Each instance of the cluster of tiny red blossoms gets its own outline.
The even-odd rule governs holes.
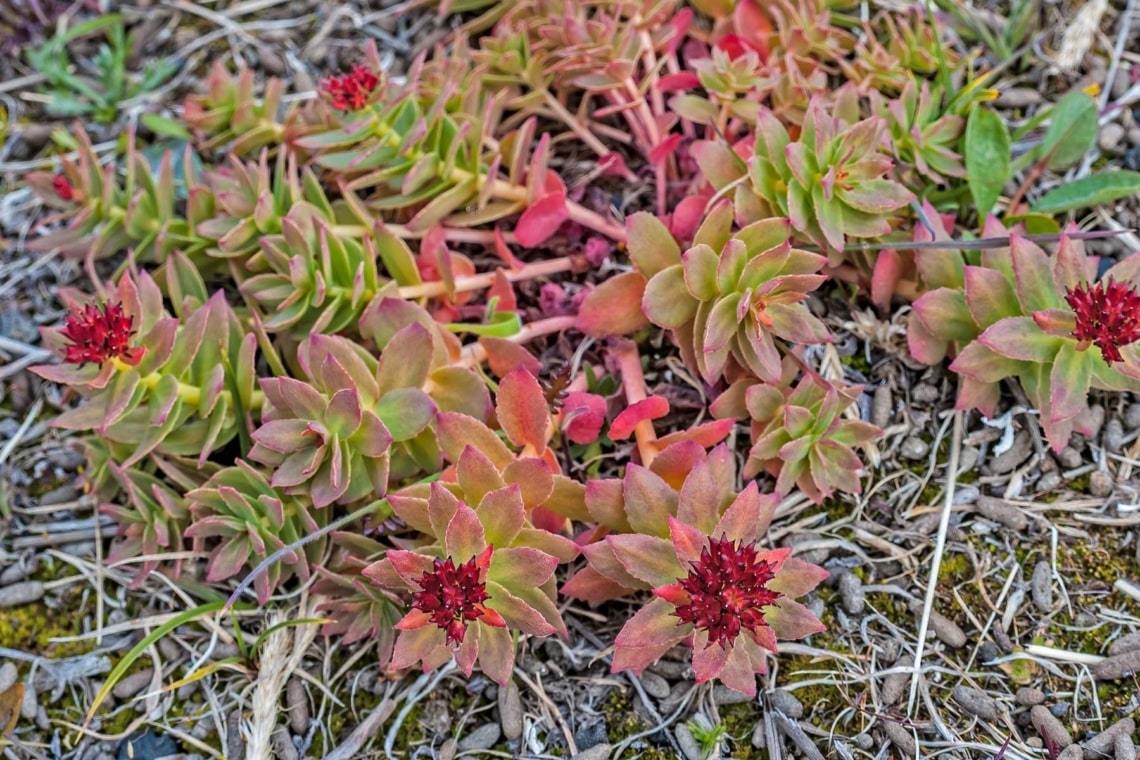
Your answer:
[[[128,364],[136,364],[141,357],[144,349],[128,345],[133,335],[133,317],[125,314],[121,304],[107,304],[96,306],[89,304],[80,311],[72,311],[67,318],[61,334],[73,343],[64,347],[64,361],[82,366],[91,363],[101,365],[109,359],[118,357]]]
[[[692,565],[687,577],[677,584],[689,595],[689,603],[677,605],[675,615],[684,623],[692,623],[696,628],[708,630],[709,645],[719,644],[726,649],[744,629],[757,633],[767,625],[762,608],[773,605],[783,595],[765,587],[775,576],[775,570],[769,562],[759,559],[755,545],[748,544],[737,547],[735,542],[723,538],[710,540],[709,545],[702,551],[699,561]]]
[[[52,185],[53,189],[59,198],[65,201],[70,201],[74,199],[75,192],[74,188],[66,177],[62,175],[56,175],[52,181]]]
[[[476,620],[500,627],[506,625],[498,614],[482,604],[489,598],[484,581],[480,580],[479,558],[475,557],[457,566],[449,556],[446,560],[434,559],[432,572],[425,572],[418,582],[422,590],[414,594],[412,607],[430,616],[430,621],[446,632],[448,645],[458,645],[463,642],[468,624]]]
[[[379,77],[362,64],[356,64],[350,72],[337,76],[332,76],[322,82],[321,88],[323,93],[328,97],[333,108],[340,111],[357,111],[364,108],[379,84]]]
[[[1065,299],[1075,313],[1077,325],[1072,335],[1085,344],[1094,344],[1100,348],[1104,360],[1109,363],[1123,361],[1119,348],[1140,340],[1140,295],[1133,286],[1109,279],[1107,284],[1081,285],[1067,291]]]

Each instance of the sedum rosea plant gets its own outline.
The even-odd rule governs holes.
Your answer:
[[[776,491],[789,494],[795,487],[818,504],[838,491],[861,494],[860,476],[864,467],[854,448],[870,443],[881,435],[881,431],[871,424],[844,416],[862,392],[862,386],[837,386],[818,376],[805,374],[795,386],[791,382],[797,370],[794,364],[785,362],[784,382],[769,384],[747,379],[738,381],[713,402],[711,410],[715,416],[751,417],[752,446],[742,475],[747,478],[765,472],[776,477]]]
[[[825,630],[819,620],[796,599],[811,591],[829,575],[826,570],[789,556],[792,549],[765,549],[759,544],[771,521],[779,498],[761,495],[753,481],[724,508],[722,494],[701,479],[696,468],[681,489],[676,516],[664,515],[667,537],[634,533],[610,535],[605,540],[623,571],[651,588],[654,598],[627,622],[615,640],[612,672],[629,669],[639,673],[673,646],[683,642],[692,648],[692,664],[698,683],[717,678],[730,688],[753,697],[756,693],[755,675],[767,672],[767,656],[777,651],[777,641],[800,639]]]
[[[486,491],[474,507],[458,498],[440,482],[430,484],[427,498],[391,496],[394,512],[425,534],[427,540],[407,543],[405,548],[389,550],[383,559],[363,569],[363,574],[381,587],[410,599],[408,612],[395,626],[398,632],[390,667],[399,670],[418,663],[428,672],[454,657],[459,668],[469,676],[477,660],[485,675],[504,685],[513,671],[516,634],[543,636],[567,632],[553,600],[553,573],[560,559],[526,543],[524,531],[528,522],[521,488],[517,483]]]
[[[914,357],[933,364],[952,351],[955,357],[950,367],[962,377],[957,407],[978,409],[990,417],[996,413],[1002,379],[1017,378],[1032,404],[1041,411],[1042,429],[1055,452],[1064,448],[1073,432],[1090,433],[1088,390],[1140,391],[1140,357],[1134,344],[1140,337],[1133,309],[1140,301],[1136,291],[1140,269],[1140,258],[1133,255],[1110,268],[1101,281],[1096,282],[1097,260],[1085,254],[1083,243],[1064,235],[1052,257],[1031,241],[1011,234],[1009,248],[983,251],[977,266],[946,258],[945,281],[951,284],[927,292],[914,303],[915,324],[908,336]]]
[[[676,246],[659,245],[655,260],[640,268],[649,278],[643,298],[643,311],[654,324],[673,330],[684,355],[709,383],[722,375],[730,357],[762,379],[774,380],[780,376],[781,358],[776,339],[802,343],[820,343],[829,339],[826,327],[801,302],[827,278],[819,273],[827,261],[823,256],[792,248],[789,238],[791,226],[787,219],[775,218],[758,221],[730,235],[729,207],[710,215],[694,237],[694,245],[681,256]],[[666,229],[650,216],[638,227],[661,241],[671,240]]]

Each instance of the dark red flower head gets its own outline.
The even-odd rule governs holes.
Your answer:
[[[52,187],[59,198],[66,201],[70,201],[74,199],[75,193],[75,189],[64,175],[55,175],[52,180]]]
[[[482,604],[489,598],[484,581],[479,578],[489,564],[491,547],[483,554],[456,566],[451,558],[433,560],[433,571],[424,573],[418,582],[421,590],[413,595],[412,607],[428,614],[431,622],[446,632],[448,645],[458,645],[463,643],[468,623],[481,619],[486,623],[500,627],[504,625],[502,617]]]
[[[87,305],[80,311],[72,311],[67,318],[61,332],[73,344],[64,347],[64,361],[82,366],[90,362],[101,365],[109,359],[118,357],[128,364],[137,364],[144,352],[141,347],[130,347],[129,342],[134,334],[132,317],[125,314],[121,304],[105,304],[101,306]]]
[[[679,586],[688,594],[689,602],[677,606],[674,614],[684,623],[691,623],[698,629],[707,630],[710,645],[719,643],[723,649],[731,644],[743,629],[757,633],[767,625],[762,608],[773,605],[783,595],[765,587],[775,576],[775,567],[765,560],[758,559],[758,552],[754,544],[740,545],[723,537],[710,540],[699,559],[690,569],[687,577],[679,582]]]
[[[334,109],[342,111],[358,111],[367,106],[371,96],[379,84],[379,76],[363,65],[358,64],[348,73],[330,77],[322,82],[321,88],[323,93],[330,99],[330,104]]]
[[[1076,314],[1076,327],[1072,335],[1086,347],[1093,343],[1100,348],[1104,360],[1109,363],[1123,361],[1119,348],[1140,340],[1140,295],[1131,284],[1115,282],[1110,278],[1107,283],[1101,282],[1091,286],[1083,284],[1067,291],[1065,299]]]

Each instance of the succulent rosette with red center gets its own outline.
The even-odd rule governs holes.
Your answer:
[[[504,685],[513,671],[516,633],[540,636],[567,632],[552,598],[552,577],[560,559],[540,549],[518,544],[527,535],[526,510],[518,483],[486,492],[476,508],[458,499],[442,483],[433,483],[428,499],[390,497],[395,513],[436,540],[432,543],[387,551],[386,557],[364,569],[362,574],[381,587],[406,595],[410,600],[408,613],[394,626],[400,631],[389,666],[396,671],[421,663],[426,673],[453,658],[468,677],[477,661],[485,675]]]
[[[321,83],[321,93],[327,97],[332,108],[336,110],[348,112],[361,110],[367,106],[380,81],[378,75],[361,64],[357,64],[348,72],[341,75],[330,77]]]
[[[797,598],[808,593],[830,574],[824,569],[790,556],[790,548],[765,549],[758,542],[771,522],[778,500],[774,495],[761,496],[754,481],[741,492],[721,516],[716,499],[690,499],[676,517],[668,516],[669,538],[638,534],[610,535],[605,540],[626,572],[651,586],[655,598],[626,623],[616,639],[611,671],[632,670],[639,673],[676,644],[687,643],[692,647],[692,663],[698,684],[716,678],[732,689],[753,697],[756,693],[755,674],[766,673],[768,654],[777,652],[777,641],[801,639],[826,628]]]

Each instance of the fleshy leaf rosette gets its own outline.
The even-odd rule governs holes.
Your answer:
[[[900,184],[886,177],[893,161],[880,152],[885,143],[886,122],[880,117],[872,117],[848,125],[842,120],[829,114],[822,101],[815,97],[809,105],[799,137],[795,142],[773,112],[762,108],[757,119],[754,153],[748,164],[752,190],[761,202],[748,218],[760,218],[776,215],[789,217],[795,230],[822,247],[838,252],[843,252],[846,238],[875,238],[891,232],[890,215],[908,204],[915,196]]]
[[[120,465],[129,466],[142,460],[152,452],[199,457],[203,463],[212,451],[235,437],[247,414],[261,404],[260,394],[254,392],[256,337],[244,331],[221,290],[180,319],[169,315],[164,309],[162,293],[148,273],[125,273],[118,285],[107,288],[107,301],[97,305],[79,300],[70,293],[60,292],[72,312],[63,328],[43,329],[44,344],[62,354],[69,364],[33,366],[32,370],[47,380],[75,387],[84,397],[84,404],[61,414],[52,424],[70,430],[92,430],[116,443],[131,445],[132,451]]]
[[[697,503],[715,504],[722,513],[737,497],[737,472],[735,458],[726,445],[719,445],[707,452],[695,441],[681,441],[666,448],[646,467],[630,463],[621,479],[599,478],[590,480],[586,485],[584,503],[587,515],[579,520],[592,526],[576,538],[588,563],[562,587],[561,592],[568,596],[590,602],[601,602],[626,596],[638,590],[647,590],[651,587],[637,576],[629,573],[613,553],[612,546],[606,539],[607,535],[630,534],[668,538],[668,517],[690,518],[700,508]],[[762,498],[778,501],[778,497],[771,495]]]
[[[643,297],[643,311],[655,324],[673,330],[687,362],[696,367],[707,382],[716,381],[724,372],[730,356],[761,379],[773,380],[779,377],[781,358],[776,339],[808,344],[824,342],[830,337],[826,328],[801,302],[827,278],[819,272],[826,263],[826,257],[792,248],[789,239],[791,228],[788,219],[774,218],[753,223],[730,236],[726,213],[710,215],[695,235],[694,244],[677,262],[659,269],[650,278]]]
[[[716,400],[711,408],[715,416],[750,417],[753,443],[743,474],[746,479],[764,471],[777,478],[776,491],[786,494],[797,488],[818,504],[838,491],[856,494],[861,493],[860,475],[865,467],[854,449],[878,439],[882,431],[869,423],[843,416],[862,393],[862,386],[836,386],[821,379],[805,375],[796,386],[758,383],[750,380],[738,381]]]
[[[313,586],[313,594],[323,597],[316,610],[329,621],[321,629],[321,635],[338,638],[345,645],[367,639],[376,643],[378,662],[385,663],[390,659],[396,635],[394,627],[402,616],[402,602],[399,597],[376,586],[363,575],[363,570],[390,548],[359,533],[335,531],[330,536],[334,549],[332,558],[327,564],[313,568],[318,577]]]
[[[1096,283],[1097,258],[1086,256],[1082,242],[1063,236],[1053,257],[1025,238],[1012,235],[1010,249],[986,252],[979,267],[965,266],[965,292],[957,295],[940,290],[933,291],[915,303],[915,311],[929,333],[964,343],[949,369],[973,380],[960,391],[958,408],[978,408],[989,417],[995,413],[1000,380],[1017,377],[1029,400],[1041,411],[1041,427],[1055,452],[1062,450],[1073,432],[1090,433],[1089,389],[1140,392],[1140,330],[1134,309],[1140,304],[1140,256],[1131,255],[1108,270],[1102,280]],[[973,330],[981,332],[971,340]]]
[[[384,589],[411,596],[410,611],[395,625],[399,631],[390,666],[397,671],[420,663],[426,673],[453,658],[468,677],[477,661],[488,678],[505,685],[513,670],[516,633],[543,636],[567,633],[552,596],[553,574],[560,559],[537,548],[519,544],[519,537],[527,522],[521,488],[516,484],[486,492],[476,508],[456,498],[442,483],[433,483],[423,510],[417,500],[403,503],[394,495],[391,502],[396,513],[414,525],[421,523],[430,543],[388,551],[385,558],[364,569],[363,574]]]
[[[432,333],[421,323],[413,320],[390,336],[377,362],[364,348],[343,337],[315,334],[301,344],[298,354],[301,379],[287,377],[265,378],[260,381],[267,400],[262,426],[253,433],[255,444],[249,458],[273,468],[272,483],[291,494],[309,493],[318,509],[333,503],[349,504],[374,494],[386,494],[389,479],[398,480],[420,471],[437,472],[442,460],[432,427],[437,411],[443,406],[487,413],[488,397],[478,377],[468,370],[432,374]],[[438,389],[439,404],[424,388]]]
[[[722,513],[718,499],[698,496],[687,499],[686,509],[666,518],[668,537],[638,534],[611,535],[606,540],[624,570],[652,588],[655,598],[631,617],[616,638],[612,672],[629,669],[638,673],[682,641],[692,647],[692,664],[698,684],[716,678],[735,690],[753,697],[756,693],[755,675],[767,672],[767,657],[777,651],[777,639],[797,640],[825,630],[821,622],[796,599],[810,592],[829,575],[826,570],[790,556],[791,549],[764,549],[758,543],[770,524],[778,499],[762,496],[752,481]]]
[[[184,536],[193,539],[194,550],[200,552],[210,546],[207,574],[207,582],[219,582],[238,574],[246,566],[256,566],[274,552],[317,532],[327,523],[329,510],[313,510],[308,499],[291,497],[272,487],[258,469],[239,459],[236,466],[224,468],[202,486],[187,493],[192,522]],[[309,579],[312,564],[321,560],[328,541],[322,537],[305,544],[303,549],[288,552],[280,561],[273,563],[253,581],[258,603],[264,605],[279,585],[295,576],[303,582]]]

